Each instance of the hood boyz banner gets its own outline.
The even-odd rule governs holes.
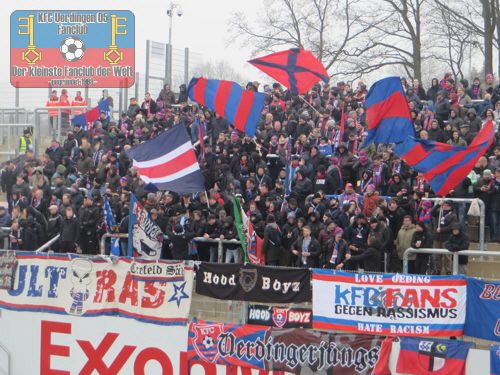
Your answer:
[[[261,305],[249,305],[248,310],[247,323],[249,324],[262,325],[283,328],[312,328],[312,310],[305,308],[298,308]]]
[[[224,324],[195,320],[190,324],[188,340],[188,359],[205,361],[210,363],[258,368],[266,370],[279,370],[291,372],[295,374],[327,374],[331,373],[338,374],[370,374],[378,359],[381,341],[379,337],[368,335],[359,336],[355,335],[340,335],[321,332],[309,331],[298,328],[294,329],[278,329],[260,326],[233,324]]]
[[[47,312],[66,315],[87,316],[115,315],[163,325],[185,325],[190,309],[193,278],[192,266],[185,266],[183,262],[172,262],[136,260],[121,258],[114,264],[101,259],[94,259],[72,257],[68,254],[48,257],[32,253],[18,255],[19,266],[13,290],[0,290],[0,308],[23,311]]]
[[[311,301],[310,274],[309,269],[268,267],[249,264],[243,265],[227,264],[201,263],[196,274],[196,290],[198,294],[220,299],[254,301],[258,302],[295,303]]]
[[[313,270],[313,328],[319,329],[340,330],[352,332],[406,336],[462,336],[465,322],[466,288],[466,279],[461,276],[441,276],[386,274],[382,275],[368,274],[357,274],[328,270]]]
[[[483,281],[471,278],[467,278],[467,309],[465,327],[465,335],[495,341],[500,341],[500,282],[487,281]]]

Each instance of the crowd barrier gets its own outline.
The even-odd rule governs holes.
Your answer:
[[[475,200],[478,204],[480,209],[480,217],[479,240],[479,250],[483,251],[487,249],[485,241],[485,206],[484,202],[480,199],[474,198],[431,198],[423,197],[422,200],[426,200],[436,202],[440,202],[445,200],[450,201],[457,203],[471,203]]]

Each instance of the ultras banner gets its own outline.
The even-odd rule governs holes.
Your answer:
[[[364,333],[406,336],[463,336],[466,307],[466,279],[462,276],[443,276],[382,274],[355,274],[330,270],[313,270],[313,328]]]
[[[310,270],[297,268],[283,268],[260,266],[249,264],[244,265],[230,264],[201,263],[196,273],[196,292],[202,295],[220,299],[281,303],[295,303],[311,301]]]
[[[193,269],[182,262],[170,262],[117,258],[113,262],[98,258],[86,258],[76,257],[68,254],[52,256],[28,253],[17,255],[19,263],[14,289],[8,290],[0,290],[0,307],[13,310],[43,312],[67,315],[86,316],[114,315],[162,325],[185,325],[190,310],[193,278]]]
[[[199,360],[211,363],[291,372],[295,374],[322,374],[326,375],[371,374],[373,368],[378,360],[381,342],[380,337],[368,335],[342,335],[306,330],[300,328],[282,329],[261,326],[234,324],[225,324],[194,320],[190,325],[188,340],[188,360]]]

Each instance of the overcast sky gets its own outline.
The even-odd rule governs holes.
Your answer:
[[[228,60],[234,68],[249,76],[255,72],[255,68],[245,63],[251,53],[251,48],[243,48],[239,45],[228,45],[227,21],[233,10],[242,11],[249,15],[255,15],[262,4],[262,0],[216,0],[212,1],[200,0],[177,0],[183,10],[182,17],[174,16],[173,35],[173,47],[178,48],[188,47],[197,52],[202,54],[204,58],[212,60],[221,59]],[[14,10],[49,9],[70,9],[74,10],[97,9],[130,10],[135,14],[136,28],[136,70],[144,73],[145,57],[145,43],[147,39],[163,42],[168,41],[168,19],[166,11],[170,1],[150,0],[110,0],[106,1],[90,0],[81,1],[53,0],[31,0],[13,1],[1,0],[2,6],[0,10],[0,41],[3,46],[10,46],[10,15]],[[9,81],[9,56],[5,53],[0,61],[1,81]]]

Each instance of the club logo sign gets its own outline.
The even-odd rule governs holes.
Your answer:
[[[261,325],[282,328],[311,328],[312,324],[312,313],[311,309],[305,308],[299,308],[276,306],[272,306],[253,304],[248,306],[247,324]]]
[[[284,326],[287,322],[288,310],[287,308],[273,307],[272,319],[275,325],[280,328]]]
[[[240,268],[240,274],[239,281],[241,286],[244,291],[248,293],[249,292],[254,288],[257,282],[257,270],[255,269],[246,269],[242,268],[241,270]]]
[[[87,10],[83,11],[63,10],[23,10],[13,12],[11,16],[11,84],[16,87],[129,87],[134,84],[135,74],[135,18],[131,11]]]
[[[223,325],[216,323],[214,324],[205,324],[193,325],[194,339],[194,348],[198,356],[202,359],[208,362],[212,363],[216,363],[219,357],[219,353],[217,349],[218,344],[219,336],[223,331]],[[189,334],[192,335],[192,332]]]

